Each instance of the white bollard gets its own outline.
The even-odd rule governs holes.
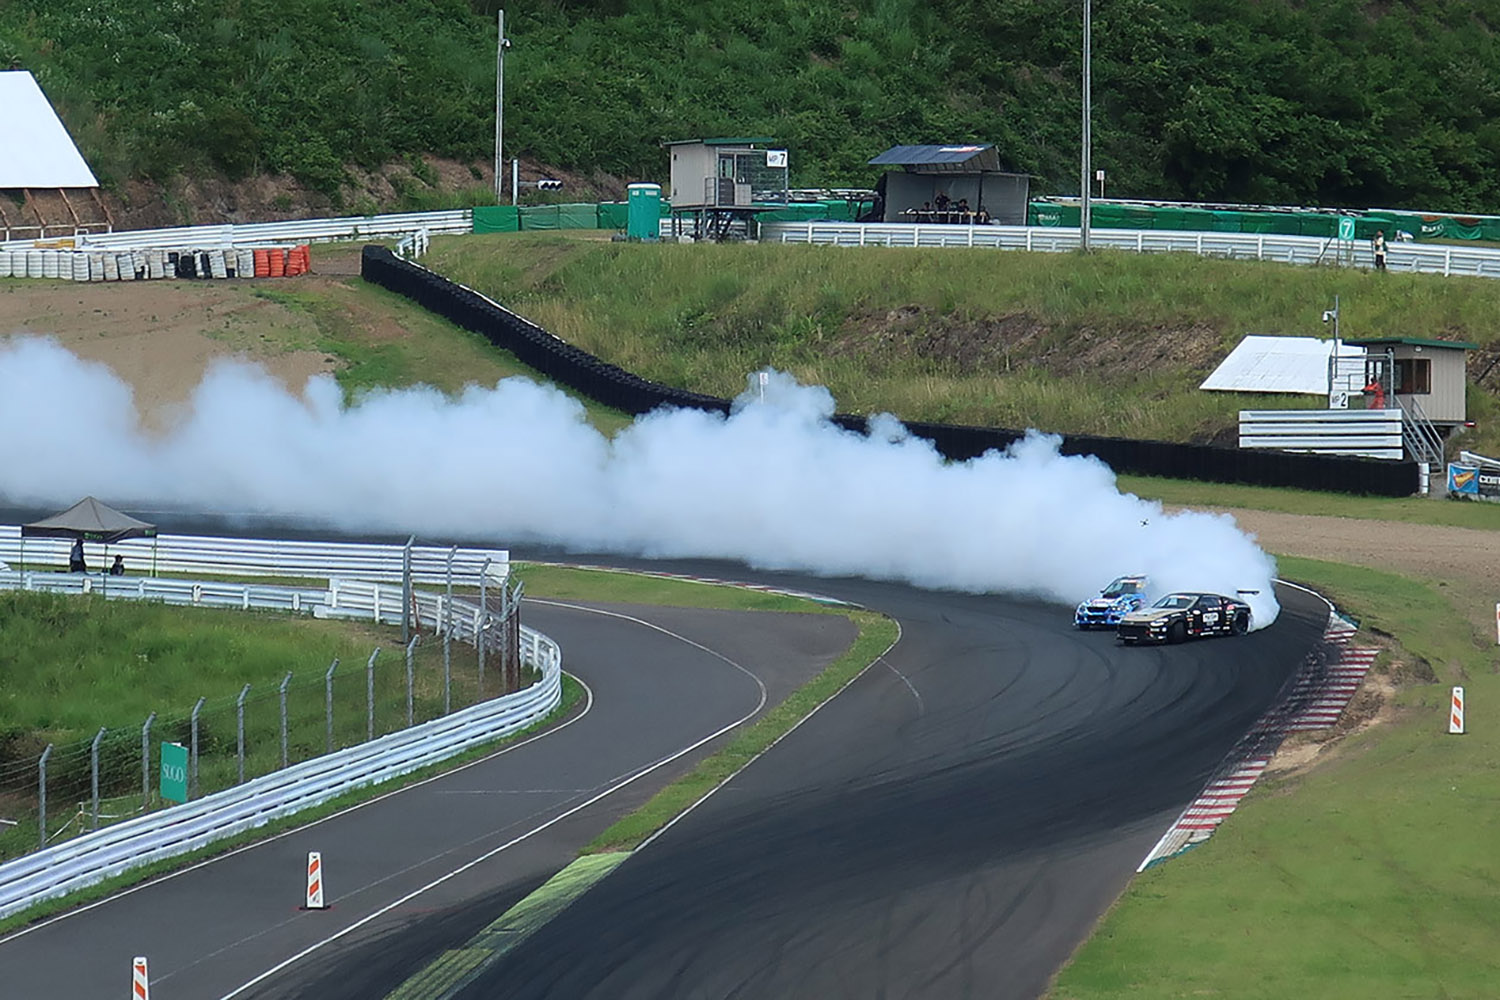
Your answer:
[[[149,1000],[149,982],[147,968],[147,959],[143,957],[135,957],[133,961],[132,976],[132,1000]]]
[[[325,901],[320,852],[308,852],[307,865],[306,899],[305,908],[310,910],[327,908]]]
[[[1464,688],[1460,686],[1454,686],[1452,690],[1449,727],[1449,734],[1464,734],[1465,730],[1464,709]]]

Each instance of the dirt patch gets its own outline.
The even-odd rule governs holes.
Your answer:
[[[335,370],[335,360],[316,349],[317,330],[310,317],[265,298],[245,293],[245,282],[164,285],[156,282],[97,284],[6,283],[0,286],[0,333],[51,335],[81,358],[106,364],[134,389],[137,407],[148,427],[162,428],[201,380],[210,362],[221,357],[241,357],[259,364],[291,390],[299,393],[310,376]]]

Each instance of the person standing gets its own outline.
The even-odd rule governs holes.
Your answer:
[[[1372,240],[1372,246],[1375,268],[1382,271],[1386,270],[1386,263],[1387,249],[1386,240],[1383,230],[1377,230]]]
[[[79,538],[74,542],[69,559],[69,572],[76,573],[87,573],[87,568],[84,555],[83,539]]]

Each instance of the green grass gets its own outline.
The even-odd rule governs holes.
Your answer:
[[[1368,627],[1397,636],[1402,646],[1393,656],[1410,682],[1397,694],[1398,719],[1351,737],[1321,767],[1259,784],[1235,814],[1205,845],[1140,875],[1060,977],[1051,995],[1058,1000],[1133,997],[1212,997],[1277,1000],[1288,996],[1492,998],[1500,961],[1492,944],[1500,935],[1500,913],[1491,903],[1500,878],[1500,858],[1493,849],[1494,804],[1500,797],[1500,731],[1472,711],[1468,736],[1446,735],[1448,685],[1463,682],[1471,707],[1493,704],[1500,694],[1492,645],[1455,621],[1452,604],[1439,590],[1389,573],[1283,557],[1281,573],[1330,594]],[[1437,680],[1421,683],[1424,664]]]
[[[512,574],[524,583],[526,597],[565,600],[587,600],[747,611],[815,611],[821,607],[804,599],[755,590],[742,589],[715,584],[638,574],[625,571],[578,569],[566,566],[537,563],[512,562]]]
[[[628,370],[668,384],[725,396],[743,392],[747,374],[770,364],[832,390],[841,409],[852,412],[890,411],[903,418],[1168,440],[1204,441],[1231,437],[1240,408],[1313,407],[1318,399],[1202,392],[1198,384],[1248,332],[1326,337],[1320,312],[1341,296],[1346,337],[1403,331],[1494,344],[1500,340],[1500,282],[1198,258],[1187,255],[1039,254],[934,249],[600,243],[559,234],[524,233],[437,239],[425,264],[488,294],[559,336]],[[1476,390],[1471,406],[1481,426],[1464,440],[1475,450],[1500,447],[1494,399]]]

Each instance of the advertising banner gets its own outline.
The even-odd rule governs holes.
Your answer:
[[[1477,466],[1450,462],[1448,466],[1448,492],[1454,495],[1493,500],[1500,500],[1500,471],[1483,469]]]

